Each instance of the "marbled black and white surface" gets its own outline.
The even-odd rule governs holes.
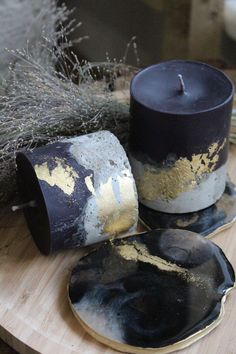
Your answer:
[[[232,182],[228,181],[223,195],[214,205],[199,211],[191,213],[179,214],[171,214],[159,212],[149,208],[140,203],[139,207],[140,219],[150,230],[161,228],[161,229],[176,228],[200,233],[201,235],[210,237],[225,228],[229,227],[232,223],[236,221],[236,187]]]
[[[235,278],[234,271],[221,249],[210,241],[192,232],[180,230],[157,230],[106,243],[82,258],[72,272],[69,285],[69,299],[73,310],[78,320],[89,333],[102,342],[124,352],[137,353],[163,349],[167,353],[187,346],[212,330],[221,321],[223,314],[223,304],[227,291],[234,287]]]

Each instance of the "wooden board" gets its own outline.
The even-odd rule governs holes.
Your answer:
[[[201,1],[197,0],[192,0],[191,3],[190,26],[189,39],[189,58],[195,59],[199,59],[203,60],[216,58],[215,59],[220,58],[221,41],[223,26],[223,16],[224,0],[205,0]]]
[[[70,272],[77,260],[87,250],[79,250],[66,252],[53,256],[47,257],[40,255],[31,238],[22,214],[11,214],[9,207],[1,211],[0,224],[0,337],[22,354],[40,353],[45,354],[85,354],[110,354],[116,352],[100,344],[86,334],[74,317],[70,309],[67,298],[67,284]],[[183,354],[219,354],[223,353],[236,354],[236,338],[235,334],[236,320],[236,292],[234,291],[229,294],[225,308],[226,313],[221,324],[207,336],[188,348],[179,352]],[[213,239],[224,251],[236,270],[236,223],[233,227],[217,235]],[[236,184],[236,146],[232,146],[230,155],[229,172],[232,179]]]

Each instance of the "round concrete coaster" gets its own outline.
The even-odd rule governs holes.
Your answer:
[[[207,334],[218,325],[222,318],[224,311],[223,307],[227,292],[234,287],[235,277],[233,269],[221,249],[210,241],[193,232],[178,230],[155,230],[145,233],[129,237],[125,239],[108,242],[81,259],[72,272],[69,284],[69,300],[74,313],[78,320],[88,333],[103,343],[123,352],[136,353],[168,353],[186,347]]]
[[[164,229],[175,228],[196,232],[204,236],[210,237],[226,228],[230,227],[236,219],[236,187],[232,182],[228,181],[223,195],[215,204],[207,208],[196,212],[183,214],[172,214],[155,211],[141,204],[140,203],[139,212],[140,221],[149,229]]]

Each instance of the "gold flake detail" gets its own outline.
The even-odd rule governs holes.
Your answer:
[[[223,143],[219,146],[219,143],[214,143],[209,147],[208,152],[200,154],[194,154],[191,160],[182,157],[177,160],[172,167],[159,168],[157,169],[151,166],[145,167],[144,173],[137,181],[137,188],[142,199],[151,201],[160,198],[168,201],[176,198],[180,194],[194,189],[201,180],[208,174],[214,171],[216,165],[219,159],[219,153],[224,147],[226,143],[226,138]]]
[[[189,219],[187,220],[178,219],[176,223],[177,226],[180,227],[186,227],[193,224],[194,223],[198,220],[199,216],[198,214],[194,215]]]
[[[131,177],[123,174],[123,176],[118,176],[120,200],[117,197],[112,185],[112,178],[110,177],[107,183],[102,185],[100,189],[100,195],[97,197],[98,213],[100,220],[104,223],[103,230],[103,234],[110,234],[115,235],[128,230],[134,225],[137,219],[138,210],[137,207],[137,200],[134,191],[133,181]],[[126,172],[129,173],[128,169]]]
[[[55,159],[56,167],[50,170],[47,162],[45,162],[40,165],[36,164],[34,167],[37,176],[39,180],[43,180],[51,186],[56,186],[62,190],[65,194],[70,195],[73,193],[75,185],[75,179],[79,177],[77,173],[75,171],[71,166],[66,165],[66,162],[62,159],[56,157]]]
[[[173,272],[177,273],[177,275],[190,282],[194,282],[196,286],[200,286],[200,287],[204,286],[204,282],[200,278],[200,277],[192,273],[188,270],[164,259],[155,255],[151,255],[145,245],[135,242],[131,244],[127,243],[124,243],[118,246],[115,246],[120,256],[126,260],[137,262],[139,261],[141,262],[150,264],[158,268],[159,270],[167,272]]]
[[[145,245],[136,242],[132,244],[127,243],[119,246],[116,246],[116,248],[121,257],[127,260],[140,261],[146,263],[148,263],[156,267],[161,270],[170,272],[185,273],[187,272],[187,270],[173,263],[167,261],[157,256],[151,255]]]
[[[116,192],[113,186],[113,178],[109,177],[106,183],[100,185],[96,191],[92,181],[92,176],[89,176],[84,179],[87,187],[94,196],[96,204],[98,217],[102,226],[102,234],[117,235],[130,229],[137,222],[138,216],[138,205],[133,183],[133,180],[129,169],[122,171],[122,175],[117,177],[118,190]]]

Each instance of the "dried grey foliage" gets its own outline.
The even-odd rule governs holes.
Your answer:
[[[33,46],[41,42],[42,33],[46,35],[47,37],[55,40],[61,34],[56,29],[59,23],[64,23],[68,18],[71,12],[67,9],[65,5],[57,6],[57,0],[0,0],[0,22],[1,26],[0,47],[0,82],[8,75],[8,66],[11,61],[16,59],[9,52],[4,49],[13,50],[20,48],[24,48]],[[43,55],[40,56],[42,62],[48,58]]]
[[[16,190],[15,175],[15,155],[19,151],[47,143],[69,136],[78,135],[104,129],[112,131],[125,144],[128,132],[129,106],[126,99],[121,99],[112,91],[118,82],[123,89],[127,89],[131,73],[134,69],[121,62],[115,62],[95,63],[91,64],[86,62],[80,63],[76,55],[70,50],[71,44],[66,38],[72,27],[72,22],[65,26],[60,26],[59,30],[49,34],[49,36],[43,35],[38,43],[33,46],[28,42],[25,48],[20,50],[11,50],[7,52],[15,58],[14,64],[9,67],[8,79],[0,95],[0,127],[0,201],[9,200]],[[126,59],[131,44],[136,52],[135,40],[133,38],[127,46],[127,52],[124,59]],[[99,82],[95,79],[99,76]]]

